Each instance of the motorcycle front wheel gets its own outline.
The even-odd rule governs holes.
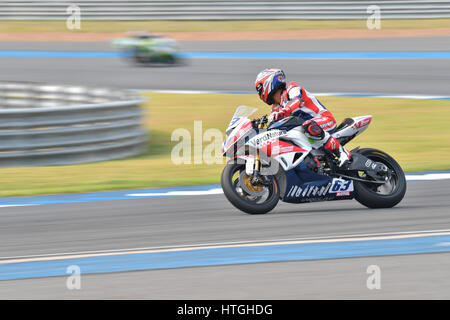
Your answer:
[[[277,180],[274,176],[268,176],[270,183],[266,185],[258,184],[254,185],[250,182],[252,177],[247,175],[245,172],[245,165],[233,162],[229,162],[222,172],[221,183],[222,188],[227,199],[238,209],[249,214],[264,214],[272,210],[277,204],[280,197],[280,193]]]

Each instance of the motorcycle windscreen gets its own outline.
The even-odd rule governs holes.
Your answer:
[[[230,131],[231,131],[239,120],[243,118],[247,118],[258,110],[257,108],[254,108],[246,106],[239,106],[236,110],[226,130],[227,135]]]

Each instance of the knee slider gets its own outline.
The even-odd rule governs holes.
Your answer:
[[[325,137],[325,133],[323,129],[314,121],[309,120],[304,123],[303,122],[302,128],[303,128],[306,135],[310,138],[316,140],[321,140]]]

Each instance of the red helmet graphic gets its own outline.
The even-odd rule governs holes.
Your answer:
[[[265,69],[258,74],[256,78],[255,86],[260,98],[266,103],[270,105],[273,104],[272,97],[273,93],[275,93],[280,88],[284,89],[286,86],[286,79],[285,75],[283,71],[279,69]]]

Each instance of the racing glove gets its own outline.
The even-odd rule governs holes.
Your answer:
[[[269,115],[268,120],[269,123],[275,122],[280,120],[284,118],[288,115],[288,112],[286,110],[282,109],[279,111],[273,112]]]

